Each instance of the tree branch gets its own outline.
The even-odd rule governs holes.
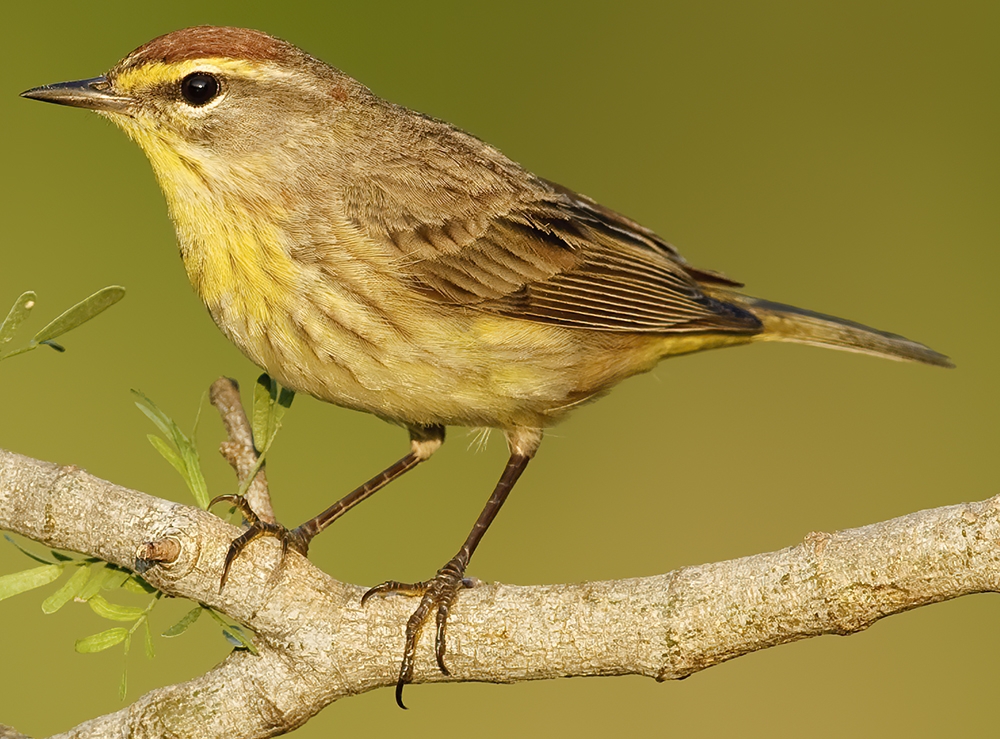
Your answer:
[[[252,429],[240,399],[238,384],[232,378],[221,377],[212,384],[209,395],[211,404],[218,410],[227,433],[227,440],[220,445],[220,452],[233,468],[237,475],[238,481],[242,485],[256,467],[259,456],[255,447]],[[266,523],[275,523],[276,519],[270,498],[266,475],[266,470],[262,467],[257,473],[245,492],[245,498],[259,518]]]
[[[450,615],[447,661],[453,676],[445,677],[435,668],[429,633],[420,641],[414,682],[465,680],[509,682],[567,676],[640,674],[662,680],[677,679],[743,654],[812,636],[857,633],[884,616],[971,593],[1000,590],[1000,498],[934,509],[835,534],[811,533],[796,547],[719,563],[684,568],[660,576],[603,582],[525,587],[494,583],[462,591]],[[288,732],[336,699],[395,683],[405,624],[414,604],[404,596],[376,599],[361,608],[362,587],[335,581],[293,552],[277,577],[269,577],[279,560],[279,547],[272,539],[257,540],[235,563],[224,593],[217,590],[225,550],[238,531],[210,513],[120,487],[82,472],[0,450],[0,526],[53,547],[78,551],[132,569],[149,542],[174,538],[180,546],[175,562],[150,566],[143,577],[167,594],[203,602],[255,630],[259,656],[237,651],[211,671],[188,682],[155,690],[121,711],[88,722],[61,736],[204,737],[263,737]]]

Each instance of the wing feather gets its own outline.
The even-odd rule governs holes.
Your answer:
[[[755,333],[762,325],[749,311],[707,296],[698,280],[716,284],[738,285],[716,273],[689,268],[674,248],[651,231],[618,214],[560,187],[551,186],[545,197],[517,206],[485,223],[454,219],[390,233],[392,244],[406,256],[402,267],[418,289],[444,302],[516,318],[596,330],[643,332],[717,331]]]

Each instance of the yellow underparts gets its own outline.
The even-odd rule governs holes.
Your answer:
[[[183,153],[188,147],[183,141],[167,142],[162,132],[151,132],[135,125],[123,126],[147,154],[161,186],[178,233],[183,259],[190,281],[211,311],[224,305],[252,322],[269,320],[272,306],[280,305],[296,284],[296,269],[283,246],[278,225],[285,215],[272,199],[258,199],[252,203],[228,189],[209,187],[207,183],[223,181],[230,174],[206,172],[204,168],[213,165],[208,161],[200,161]]]

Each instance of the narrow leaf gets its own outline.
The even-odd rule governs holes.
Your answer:
[[[92,572],[92,576],[80,592],[78,597],[82,600],[88,600],[96,595],[101,589],[106,580],[111,576],[112,570],[105,566],[96,568],[96,572]]]
[[[166,461],[168,461],[184,478],[187,473],[186,465],[179,455],[160,437],[153,434],[148,434],[147,438],[151,444],[160,454]]]
[[[144,613],[143,609],[118,605],[108,601],[100,595],[94,595],[87,602],[91,609],[98,615],[109,620],[131,622],[136,620],[141,617]]]
[[[133,389],[132,393],[138,398],[136,405],[174,445],[175,449],[171,449],[164,440],[152,435],[147,437],[154,447],[180,474],[200,507],[207,508],[210,498],[200,465],[200,459],[193,439],[184,434],[173,420],[157,407],[153,401],[139,391]]]
[[[200,459],[192,441],[185,438],[184,443],[181,447],[181,452],[186,468],[185,480],[199,507],[207,509],[210,500],[207,487],[200,465]]]
[[[170,638],[178,636],[186,631],[200,616],[205,609],[201,606],[197,606],[189,611],[183,618],[174,625],[163,632],[161,636]]]
[[[133,574],[122,585],[123,589],[129,592],[141,595],[156,592],[156,588],[150,585],[143,579]]]
[[[86,637],[77,641],[75,645],[76,651],[80,653],[92,653],[102,651],[111,647],[125,640],[129,634],[128,630],[122,627],[116,627],[111,629]]]
[[[227,629],[223,629],[224,634],[228,640],[236,646],[247,650],[256,655],[257,651],[248,634],[237,624],[231,624]]]
[[[105,581],[101,585],[101,590],[112,590],[120,588],[130,576],[131,573],[126,570],[108,567],[110,573]]]
[[[272,379],[271,403],[269,409],[268,434],[268,441],[267,446],[269,448],[281,426],[281,420],[294,397],[294,392],[283,388]]]
[[[259,472],[263,466],[266,458],[265,454],[261,453],[258,457],[253,467],[240,486],[237,494],[241,497],[245,495],[250,486],[256,478]]]
[[[205,607],[211,617],[217,621],[223,628],[223,633],[226,639],[235,646],[246,649],[253,654],[259,654],[253,644],[246,635],[245,631],[239,626],[235,624],[230,624],[220,615],[212,609]]]
[[[147,658],[151,660],[155,658],[155,651],[148,618],[143,620],[145,650]]]
[[[174,439],[179,430],[171,419],[156,406],[154,402],[138,390],[132,389],[131,393],[140,399],[136,401],[136,406],[153,422],[162,433],[172,440]]]
[[[276,382],[265,373],[259,377],[254,387],[252,417],[252,429],[255,447],[260,455],[268,449],[271,438],[271,410],[276,397]]]
[[[43,564],[53,564],[52,561],[44,558],[31,552],[21,545],[8,535],[4,534],[4,539],[20,551],[24,555],[34,560]]]
[[[52,614],[59,610],[64,605],[78,595],[90,576],[90,568],[86,566],[79,566],[74,573],[64,585],[46,599],[42,604],[42,611],[47,614]]]
[[[11,340],[19,327],[28,316],[36,301],[36,294],[31,291],[27,291],[18,297],[2,324],[0,324],[0,349]]]
[[[122,674],[119,685],[119,700],[124,701],[127,693],[127,662],[123,667]]]
[[[72,307],[59,316],[42,329],[33,337],[33,341],[40,343],[54,339],[90,320],[123,298],[125,291],[123,287],[117,286],[110,286],[102,289]]]
[[[43,586],[55,580],[62,574],[64,566],[51,564],[0,576],[0,600]]]

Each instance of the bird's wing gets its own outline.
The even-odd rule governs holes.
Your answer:
[[[401,270],[412,279],[415,288],[442,302],[527,320],[595,330],[638,332],[681,332],[712,331],[756,333],[762,325],[749,311],[705,295],[698,282],[727,286],[739,286],[721,275],[689,267],[673,247],[649,230],[583,196],[545,182],[545,196],[509,209],[502,215],[486,218],[454,218],[388,232],[388,237],[401,257]]]

